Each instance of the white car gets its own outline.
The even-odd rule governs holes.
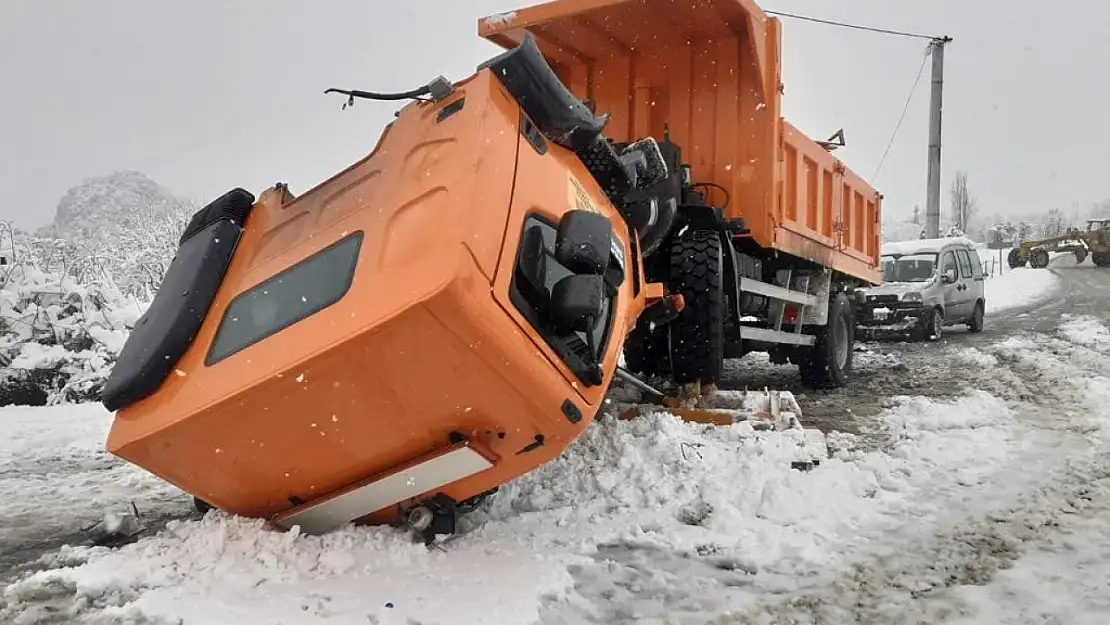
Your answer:
[[[857,333],[865,337],[907,334],[922,340],[939,340],[944,326],[966,324],[970,332],[980,332],[984,327],[985,291],[982,263],[973,242],[963,237],[912,240],[883,244],[881,254],[884,281],[880,286],[857,290]]]

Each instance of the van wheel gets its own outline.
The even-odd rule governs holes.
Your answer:
[[[724,355],[724,308],[725,304],[722,244],[717,232],[710,230],[695,230],[691,228],[673,241],[670,251],[670,276],[668,287],[670,292],[682,294],[686,306],[669,325],[669,350],[672,376],[676,384],[686,384],[695,382],[716,383],[720,377]]]
[[[807,350],[799,365],[802,384],[812,388],[837,388],[846,385],[852,367],[855,327],[850,301],[845,293],[838,293],[830,300],[829,307],[828,322],[818,335],[813,346]]]
[[[943,331],[943,314],[939,308],[933,308],[922,325],[919,330],[919,339],[925,341],[940,341]]]
[[[976,302],[975,309],[971,319],[968,324],[968,331],[974,333],[978,333],[982,331],[984,326],[984,306],[983,302]]]

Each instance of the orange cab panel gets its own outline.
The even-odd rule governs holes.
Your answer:
[[[553,74],[531,54],[495,69],[483,68],[446,95],[405,106],[369,156],[297,198],[280,184],[255,199],[237,188],[199,212],[187,228],[161,291],[127,342],[104,393],[105,406],[118,411],[108,438],[108,449],[222,510],[323,530],[351,520],[392,520],[406,507],[435,492],[460,502],[479,496],[555,457],[590,424],[612,377],[625,335],[656,289],[648,289],[626,225],[576,151],[541,134],[505,84],[519,74],[518,90],[559,88]],[[540,112],[548,136],[595,121],[580,110],[574,118],[558,106]],[[580,267],[607,257],[592,276]]]

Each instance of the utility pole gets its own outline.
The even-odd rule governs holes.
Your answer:
[[[927,196],[926,201],[926,238],[939,238],[940,198],[940,179],[942,124],[942,102],[944,46],[953,39],[946,36],[942,38],[935,38],[931,40],[932,68],[928,164]]]

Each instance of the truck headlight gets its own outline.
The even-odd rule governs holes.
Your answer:
[[[909,302],[918,302],[922,301],[921,293],[917,292],[907,292],[902,296],[902,301]]]

